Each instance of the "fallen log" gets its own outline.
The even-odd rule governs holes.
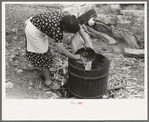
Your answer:
[[[124,54],[123,52],[124,56],[133,57],[144,58],[144,49],[134,49],[128,48],[124,48]]]
[[[137,43],[135,36],[134,37],[132,33],[128,31],[120,30],[117,29],[113,26],[111,26],[112,32],[115,38],[118,38],[123,40],[126,41],[127,44],[132,48],[140,48],[138,44]]]
[[[116,28],[112,25],[108,24],[106,24],[103,22],[99,20],[95,19],[94,18],[95,23],[93,27],[93,29],[94,29],[99,32],[102,32],[106,34],[116,40],[120,42],[123,42],[127,44],[132,48],[138,48],[136,49],[140,48],[140,47],[137,41],[135,36],[129,31],[124,30]]]
[[[96,26],[100,25],[104,27],[109,31],[111,32],[111,28],[109,27],[112,25],[108,24],[107,24],[97,19],[94,19],[95,24],[97,24],[92,28],[96,27],[94,28],[100,29],[97,27]]]
[[[118,42],[116,40],[106,34],[102,32],[99,32],[88,26],[86,26],[87,30],[88,30],[87,33],[95,37],[96,38],[102,39],[108,43],[109,44],[115,44]]]
[[[87,24],[90,19],[96,17],[97,17],[97,15],[94,9],[90,9],[90,10],[86,12],[77,18],[80,24],[82,25],[83,24]]]
[[[114,36],[113,35],[110,27],[102,23],[97,22],[99,23],[95,22],[92,28],[97,31],[100,32],[104,33],[113,38]]]

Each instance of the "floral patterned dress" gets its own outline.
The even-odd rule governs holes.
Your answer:
[[[49,49],[48,40],[46,37],[53,38],[51,39],[55,40],[55,43],[61,43],[63,38],[63,31],[60,26],[60,22],[62,18],[63,17],[68,14],[62,12],[52,11],[53,12],[49,12],[36,15],[30,18],[26,24],[25,32],[27,41],[27,45],[26,56],[29,61],[36,67],[43,68],[49,68],[51,67],[52,59],[51,54],[47,53]]]

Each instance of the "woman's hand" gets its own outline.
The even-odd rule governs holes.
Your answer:
[[[82,59],[81,58],[80,54],[76,54],[75,57],[76,60]]]
[[[75,55],[71,53],[67,50],[65,48],[63,45],[63,43],[56,43],[57,48],[58,50],[61,54],[73,59],[79,60],[81,56],[77,54]]]
[[[76,56],[75,54],[77,62],[81,64],[83,63],[82,60],[82,56],[79,54],[77,54]]]

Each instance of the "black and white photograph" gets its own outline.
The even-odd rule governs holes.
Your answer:
[[[147,2],[100,2],[39,2],[33,1],[35,2],[2,2],[2,39],[3,63],[2,68],[4,69],[2,73],[4,77],[3,80],[3,91],[2,93],[3,99],[10,101],[19,100],[41,101],[42,100],[54,103],[54,101],[62,100],[67,102],[71,105],[79,107],[91,100],[96,101],[113,103],[114,101],[125,100],[124,103],[130,100],[136,101],[145,100],[143,107],[147,106],[147,47]],[[126,116],[123,118],[132,119],[139,118],[134,113],[134,117]],[[29,119],[22,115],[19,117],[15,118]],[[9,120],[9,117],[5,115],[5,118]],[[143,116],[140,115],[140,119],[143,120]],[[116,117],[120,120],[121,115]],[[106,118],[110,121],[110,116]],[[148,118],[145,114],[144,119]],[[122,101],[121,106],[124,108]],[[103,115],[101,118],[106,119]],[[39,120],[39,116],[35,119]],[[84,119],[88,117],[81,117]],[[117,116],[115,115],[111,119]]]

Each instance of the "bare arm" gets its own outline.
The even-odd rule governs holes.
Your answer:
[[[81,26],[80,25],[80,29],[78,33],[79,33],[82,38],[83,38],[85,44],[88,40],[88,37],[87,39],[86,34],[83,30]]]
[[[67,50],[65,48],[63,44],[64,43],[56,43],[56,46],[58,50],[61,54],[66,56],[67,57],[74,59],[80,59],[80,55],[75,55],[71,53]]]
[[[78,33],[79,33],[83,40],[81,41],[84,41],[84,46],[86,47],[90,46],[88,47],[93,48],[93,45],[90,38],[87,34],[87,32],[86,34],[80,25],[80,29]]]

